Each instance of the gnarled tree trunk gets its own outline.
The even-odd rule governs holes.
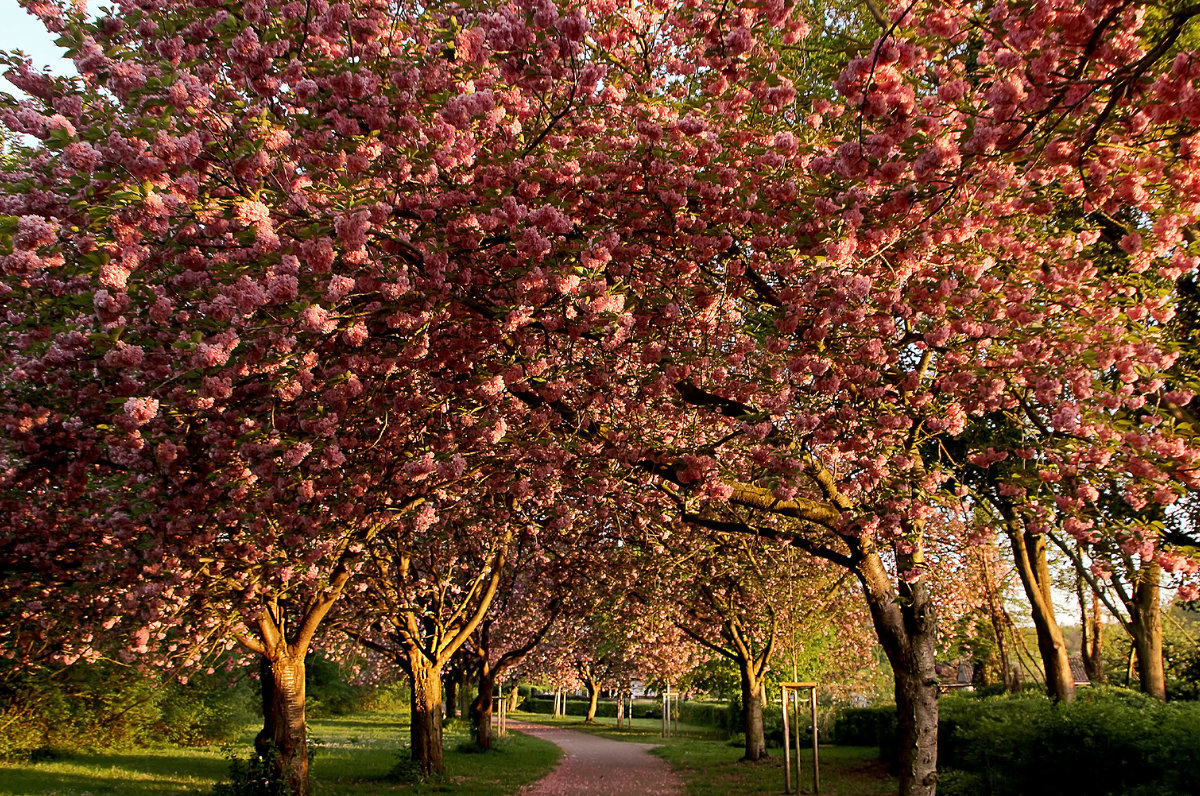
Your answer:
[[[897,715],[897,760],[900,796],[935,796],[937,778],[938,681],[935,669],[936,614],[932,600],[923,579],[911,584],[902,582],[900,592],[896,590],[877,553],[867,550],[855,571],[862,584],[877,634],[892,667]]]
[[[588,692],[589,700],[589,704],[585,720],[586,723],[594,723],[597,711],[600,686],[599,682],[589,673],[583,673],[582,679]]]
[[[1144,562],[1138,573],[1135,586],[1130,625],[1133,644],[1136,654],[1137,670],[1142,692],[1161,700],[1166,700],[1165,677],[1163,659],[1163,638],[1162,615],[1160,598],[1161,566],[1154,561]]]
[[[287,784],[294,796],[309,796],[308,757],[305,711],[305,667],[303,653],[296,655],[279,652],[274,660],[260,656],[260,669],[264,726],[255,739],[255,749],[264,759],[272,761],[278,773]]]
[[[1046,536],[1033,534],[1015,527],[1015,521],[1009,521],[1007,529],[1017,566],[1017,571],[1031,606],[1031,617],[1035,627],[1039,650],[1045,671],[1046,690],[1050,698],[1061,701],[1074,701],[1076,694],[1074,676],[1070,667],[1068,651],[1062,631],[1056,620],[1046,552]]]
[[[495,691],[495,674],[485,661],[478,673],[477,694],[470,707],[470,719],[477,746],[482,749],[492,749],[491,721]]]
[[[427,660],[422,654],[412,655],[408,663],[412,684],[411,713],[411,757],[424,775],[445,773],[443,746],[443,698],[441,674],[438,667]]]
[[[738,661],[741,684],[742,714],[745,734],[744,753],[742,760],[750,762],[768,758],[766,747],[763,718],[762,683],[755,669],[754,662],[742,656]]]

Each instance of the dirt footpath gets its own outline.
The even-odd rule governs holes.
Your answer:
[[[575,730],[509,721],[509,727],[556,744],[565,752],[559,766],[543,779],[521,791],[522,796],[564,796],[568,794],[582,796],[681,796],[686,792],[683,783],[666,762],[647,751],[656,745],[611,740]]]

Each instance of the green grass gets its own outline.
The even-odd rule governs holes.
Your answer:
[[[447,775],[415,785],[390,779],[388,774],[407,753],[399,748],[407,739],[407,715],[380,712],[311,721],[309,734],[314,746],[310,772],[316,796],[365,796],[376,793],[459,794],[474,796],[505,796],[549,773],[559,758],[560,750],[547,742],[516,733],[498,741],[496,750],[486,754],[469,751],[467,728],[461,723],[452,723],[445,735]],[[0,796],[99,796],[106,793],[127,796],[204,795],[228,774],[227,751],[216,747],[163,747],[159,748],[65,753],[56,759],[40,763],[0,764]],[[249,754],[254,731],[248,727],[243,742],[232,751],[243,757]]]
[[[784,784],[782,749],[771,749],[769,759],[753,763],[740,762],[743,749],[726,744],[688,739],[670,739],[653,752],[669,762],[684,779],[689,796],[726,796],[744,793],[782,793]],[[897,792],[897,781],[887,774],[885,764],[878,760],[877,749],[869,747],[822,746],[820,750],[820,793],[824,796],[891,796]],[[802,790],[811,794],[811,751],[804,749],[801,754],[802,771],[801,780]]]
[[[757,763],[742,763],[740,759],[744,751],[741,746],[730,744],[723,735],[708,727],[680,725],[681,737],[661,738],[661,721],[657,719],[634,719],[632,728],[617,729],[613,718],[600,718],[590,725],[573,716],[555,718],[547,715],[518,712],[509,715],[514,719],[569,728],[614,739],[661,744],[652,752],[664,758],[684,779],[690,796],[726,796],[730,794],[781,793],[784,785],[782,749],[769,749],[771,757]],[[877,747],[821,746],[820,751],[820,792],[829,796],[890,796],[897,791],[897,780],[887,774],[886,765],[879,760]],[[811,792],[811,751],[806,747],[801,751],[802,773],[801,782],[805,792]]]

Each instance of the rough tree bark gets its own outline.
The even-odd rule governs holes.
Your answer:
[[[752,762],[768,758],[766,746],[763,718],[762,684],[753,661],[743,658],[738,660],[741,683],[742,711],[745,739],[743,761]]]
[[[272,659],[260,655],[260,672],[264,726],[255,739],[255,749],[263,759],[272,761],[295,796],[310,796],[305,708],[305,666],[303,652],[297,655],[284,651]]]
[[[1144,562],[1138,572],[1131,607],[1131,619],[1130,626],[1133,645],[1136,651],[1137,669],[1142,692],[1161,700],[1166,700],[1165,675],[1163,661],[1163,629],[1160,596],[1161,566],[1153,561]]]
[[[423,775],[440,774],[445,772],[443,748],[443,697],[440,667],[426,659],[423,653],[411,656],[408,664],[412,686],[411,709],[411,731],[412,759],[420,766]]]
[[[934,666],[937,621],[934,605],[923,579],[901,585],[897,591],[879,556],[865,539],[864,549],[856,570],[864,591],[877,634],[893,670],[895,699],[897,710],[897,770],[900,796],[935,796],[937,773],[938,681]]]
[[[256,751],[266,759],[271,760],[276,776],[286,783],[294,796],[310,796],[309,768],[305,707],[305,657],[319,627],[341,594],[349,580],[348,557],[344,556],[329,578],[326,589],[313,596],[303,604],[294,621],[286,621],[284,608],[276,597],[266,600],[256,622],[256,634],[245,633],[238,636],[239,643],[259,656],[264,727],[255,740]]]
[[[1064,636],[1056,619],[1046,552],[1046,539],[1044,535],[1030,533],[1019,527],[1015,519],[1008,518],[1004,526],[1011,543],[1019,577],[1031,607],[1031,617],[1035,627],[1039,650],[1045,671],[1046,691],[1052,699],[1066,702],[1073,701],[1076,696],[1074,677],[1070,667],[1068,651]]]

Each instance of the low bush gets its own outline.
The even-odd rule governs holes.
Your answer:
[[[939,730],[939,795],[944,796],[1019,796],[1041,793],[1070,793],[1091,796],[1157,796],[1195,792],[1194,772],[1200,769],[1200,706],[1195,703],[1163,703],[1124,689],[1093,688],[1081,691],[1077,702],[1059,705],[1037,694],[981,698],[950,696],[941,700]],[[894,758],[895,720],[893,707],[841,710],[834,734],[834,742],[861,745],[879,741],[886,760]]]
[[[214,786],[210,796],[291,796],[292,791],[278,775],[273,760],[255,753],[245,760],[231,754],[228,780]]]
[[[243,681],[231,684],[229,674],[195,674],[185,683],[156,672],[146,673],[104,662],[93,664],[78,663],[62,669],[39,669],[18,673],[8,672],[0,689],[0,758],[14,759],[27,758],[40,750],[77,748],[81,746],[116,748],[149,745],[165,741],[185,745],[211,744],[231,740],[255,711],[252,691]]]
[[[554,699],[545,697],[530,697],[522,701],[520,709],[528,712],[542,714],[553,714]],[[661,718],[661,706],[654,703],[635,702],[633,708],[633,718]],[[588,700],[567,698],[566,703],[566,716],[586,716],[589,704]],[[596,717],[615,718],[617,714],[617,701],[599,700],[597,707]]]
[[[740,719],[731,715],[729,703],[719,702],[704,702],[682,701],[679,704],[679,720],[684,723],[708,727],[731,733],[736,731],[736,727],[740,724]]]
[[[896,711],[893,705],[873,707],[843,707],[836,710],[832,730],[831,741],[837,745],[878,746],[881,750],[894,745],[896,729]]]

